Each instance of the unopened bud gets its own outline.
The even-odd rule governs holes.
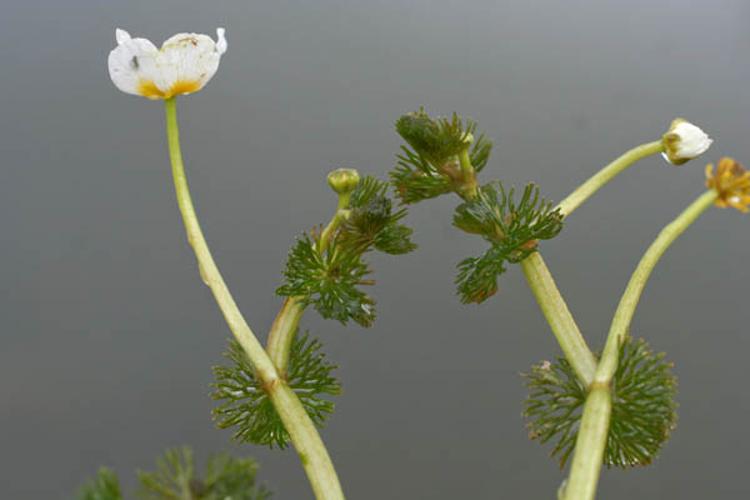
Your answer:
[[[664,151],[663,155],[665,159],[674,165],[680,165],[702,154],[709,148],[713,141],[704,131],[695,125],[681,118],[677,118],[672,123],[668,131],[664,134],[662,139],[664,147]]]
[[[330,186],[337,194],[342,195],[351,193],[357,186],[360,180],[359,174],[356,169],[340,168],[329,173],[327,179]]]

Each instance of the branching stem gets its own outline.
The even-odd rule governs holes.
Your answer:
[[[588,387],[593,380],[596,363],[595,357],[587,345],[539,252],[535,252],[521,263],[526,279],[557,339],[567,359],[584,385]],[[664,150],[662,141],[658,140],[640,145],[628,151],[607,165],[577,188],[558,205],[563,216],[568,216],[596,192],[616,176],[638,161],[651,155],[660,153]]]
[[[555,282],[540,253],[535,252],[521,262],[521,266],[528,283],[566,358],[584,386],[588,387],[594,379],[597,363],[596,359],[587,345]]]
[[[670,246],[717,198],[717,194],[713,189],[700,196],[673,221],[663,229],[642,257],[628,284],[615,313],[604,350],[596,371],[584,409],[571,468],[570,477],[565,489],[565,500],[590,500],[594,499],[607,439],[612,405],[611,382],[617,368],[619,348],[626,336],[637,305],[650,275],[660,258]]]
[[[213,258],[204,237],[192,202],[182,160],[175,98],[165,99],[167,133],[171,165],[178,204],[184,222],[188,240],[195,253],[202,279],[210,288],[233,334],[247,354],[264,385],[299,455],[317,500],[343,500],[344,496],[332,462],[314,424],[307,414],[299,399],[280,376],[272,361],[246,322],[227,287]]]

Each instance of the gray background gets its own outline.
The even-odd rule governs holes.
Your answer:
[[[188,442],[202,455],[227,448],[259,458],[262,476],[282,499],[312,498],[295,454],[230,444],[230,432],[214,430],[210,417],[210,366],[219,362],[228,332],[207,289],[201,285],[179,221],[170,180],[160,104],[119,93],[108,80],[106,61],[117,25],[158,42],[176,32],[227,27],[229,49],[214,80],[201,94],[180,100],[186,163],[199,212],[220,266],[255,331],[263,337],[281,301],[272,294],[293,236],[330,216],[335,202],[324,181],[328,169],[345,164],[382,177],[391,166],[400,142],[391,125],[400,114],[423,105],[436,114],[457,111],[476,119],[497,145],[484,179],[499,177],[513,184],[539,180],[546,195],[558,200],[612,158],[638,143],[657,138],[674,116],[684,116],[703,126],[717,140],[708,157],[676,169],[653,157],[627,173],[577,212],[560,237],[543,245],[544,254],[591,344],[601,346],[617,300],[638,258],[659,229],[702,191],[704,164],[726,154],[750,163],[750,30],[750,4],[741,1],[335,2],[18,0],[5,2],[0,13],[0,341],[0,499],[67,498],[101,463],[114,467],[132,492],[136,467],[149,467],[162,448]],[[502,278],[502,293],[480,307],[461,307],[453,292],[454,264],[485,246],[450,227],[453,198],[418,205],[409,216],[420,250],[401,258],[374,256],[379,319],[373,329],[345,328],[308,313],[303,324],[323,339],[346,389],[324,434],[350,499],[551,498],[563,475],[544,447],[528,441],[520,414],[525,391],[518,374],[535,362],[559,351],[517,267]],[[734,211],[710,210],[667,255],[655,273],[634,322],[634,332],[670,354],[680,381],[680,425],[654,467],[604,473],[602,498],[739,498],[750,494],[747,476],[749,436],[747,296],[750,220]]]

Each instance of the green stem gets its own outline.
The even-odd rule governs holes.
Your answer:
[[[582,204],[597,191],[624,170],[638,161],[651,155],[660,153],[664,151],[662,140],[655,141],[643,144],[632,149],[613,161],[581,185],[562,201],[558,206],[562,214],[566,217]]]
[[[204,237],[192,202],[186,177],[181,152],[175,98],[165,100],[167,137],[177,199],[189,242],[195,253],[201,276],[212,292],[233,334],[247,354],[285,426],[298,453],[317,500],[343,500],[344,496],[331,460],[315,426],[296,395],[279,375],[271,359],[253,333],[238,308],[215,263]]]
[[[469,152],[469,148],[468,147],[459,154],[459,159],[462,176],[462,180],[458,195],[465,199],[472,199],[476,197],[478,188],[476,177],[476,172],[472,164]]]
[[[529,284],[568,361],[576,372],[580,381],[586,386],[591,385],[596,367],[596,360],[587,345],[540,254],[537,252],[521,263],[524,273]],[[641,144],[630,150],[606,166],[582,184],[560,203],[558,207],[564,216],[568,216],[597,191],[620,173],[639,160],[664,150],[662,140]]]
[[[305,309],[305,305],[296,297],[288,297],[285,300],[275,319],[269,332],[266,348],[268,354],[282,378],[286,377],[292,343],[300,321]]]
[[[535,252],[521,262],[521,266],[528,283],[564,354],[584,386],[588,387],[593,380],[597,365],[596,359],[587,345],[555,282],[540,253]]]
[[[325,252],[330,242],[332,236],[335,231],[346,218],[348,213],[348,209],[351,193],[347,193],[339,194],[338,199],[337,210],[329,223],[321,234],[318,247],[318,251],[322,256]]]
[[[569,480],[565,490],[565,499],[570,500],[592,500],[595,494],[608,434],[611,406],[611,382],[617,368],[619,348],[626,336],[638,302],[650,275],[660,258],[670,246],[717,198],[717,191],[711,190],[701,195],[672,222],[663,229],[642,257],[627,286],[618,306],[612,322],[605,347],[594,377],[594,381],[584,407],[581,428],[578,435]]]

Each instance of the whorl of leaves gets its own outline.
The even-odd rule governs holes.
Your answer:
[[[340,249],[335,242],[330,245],[328,250],[323,256],[318,252],[315,242],[307,235],[302,235],[297,241],[290,252],[284,272],[285,283],[275,291],[279,296],[298,297],[300,302],[312,305],[325,319],[334,319],[344,323],[353,320],[364,326],[370,326],[375,318],[374,300],[358,288],[371,271],[359,253]]]
[[[105,467],[101,467],[98,471],[96,477],[87,482],[84,486],[81,487],[76,496],[77,500],[122,500],[122,496],[118,479],[116,474],[111,470]]]
[[[664,361],[664,354],[654,354],[644,340],[627,338],[620,348],[619,363],[612,385],[612,413],[604,460],[604,465],[624,467],[646,465],[652,462],[676,425],[676,380],[671,370],[672,364]],[[555,442],[550,455],[557,456],[562,468],[573,452],[587,393],[567,361],[559,357],[555,363],[544,362],[533,366],[530,373],[524,375],[530,392],[525,404],[525,415],[530,438],[538,440],[542,443]]]
[[[418,112],[405,114],[396,121],[396,130],[410,147],[401,146],[402,153],[397,156],[397,165],[390,174],[391,180],[402,202],[408,204],[435,197],[458,189],[462,180],[456,156],[465,149],[467,136],[475,132],[476,124],[470,120],[465,122],[454,113],[451,118],[432,118],[422,108]],[[491,141],[481,134],[475,141],[469,152],[470,160],[476,172],[480,171],[486,166],[492,146]]]
[[[324,318],[337,320],[343,323],[353,320],[363,326],[370,326],[375,318],[374,300],[361,290],[360,286],[369,282],[365,278],[371,271],[361,256],[373,248],[389,254],[402,254],[413,250],[416,246],[409,240],[413,230],[399,223],[405,215],[405,210],[394,210],[391,201],[387,195],[388,184],[371,177],[364,177],[352,194],[348,216],[332,237],[326,252],[321,254],[318,249],[319,233],[312,236],[302,235],[291,249],[284,272],[284,284],[275,291],[281,296],[296,297],[303,303],[312,305]]]
[[[481,187],[475,199],[464,202],[456,208],[453,221],[454,225],[466,232],[480,235],[492,245],[482,256],[464,259],[458,266],[459,271],[456,281],[459,295],[464,303],[480,303],[497,292],[497,278],[506,271],[505,263],[519,263],[535,251],[539,240],[554,238],[562,229],[562,216],[558,210],[554,209],[552,203],[542,198],[538,187],[533,184],[527,184],[518,202],[514,198],[514,189],[506,191],[501,182],[492,182]]]
[[[223,402],[212,412],[219,428],[234,428],[234,438],[238,441],[285,448],[289,441],[289,435],[262,384],[256,376],[252,364],[239,344],[235,340],[231,340],[225,357],[231,362],[231,366],[218,366],[213,369],[215,377],[213,398]],[[322,427],[328,415],[333,412],[334,403],[323,397],[340,394],[340,383],[331,375],[336,366],[327,361],[320,351],[321,343],[307,335],[295,335],[291,348],[286,384],[296,393],[307,413],[318,427]]]

